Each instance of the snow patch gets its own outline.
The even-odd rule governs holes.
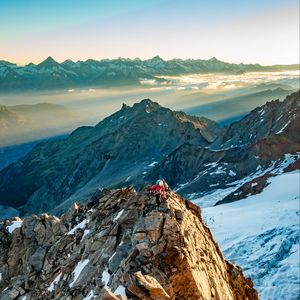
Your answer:
[[[157,164],[159,163],[156,161],[155,161],[153,162],[148,165],[149,167],[153,167]]]
[[[73,272],[74,276],[74,278],[73,280],[69,285],[71,289],[75,283],[80,275],[82,271],[89,262],[89,259],[86,259],[83,261],[78,262],[78,263],[75,268]]]
[[[119,285],[115,291],[114,293],[117,297],[118,295],[124,297],[126,299],[127,299],[126,292],[126,290],[124,286],[120,285]]]
[[[87,296],[82,299],[84,300],[92,300],[95,295],[93,290],[91,290]]]
[[[84,233],[82,237],[82,241],[84,238],[84,237],[90,233],[90,230],[89,229],[85,229]]]
[[[24,221],[13,221],[11,225],[7,226],[6,228],[9,233],[11,233],[16,229],[21,227],[22,226],[22,222]]]
[[[291,120],[287,122],[276,134],[278,134],[282,133],[285,128],[291,123]]]
[[[233,177],[237,175],[233,170],[230,170],[229,173],[229,175]]]
[[[112,256],[109,258],[108,262],[110,262],[116,254],[116,252],[114,252]]]
[[[114,222],[118,220],[120,218],[124,211],[124,209],[123,209],[120,211],[119,212],[115,218],[113,220]]]
[[[202,208],[209,207],[214,205],[219,201],[226,197],[228,195],[235,191],[238,188],[236,187],[229,187],[231,188],[222,189],[218,189],[213,192],[202,196],[196,195],[191,195],[187,198],[192,201],[196,204],[200,206]]]
[[[47,290],[50,292],[54,291],[55,287],[60,280],[62,275],[62,273],[59,273],[55,278],[51,284],[48,288]]]
[[[75,234],[76,230],[80,228],[80,229],[84,229],[88,223],[89,221],[86,219],[84,220],[78,224],[71,230],[67,233],[65,234],[67,235],[71,235]]]
[[[109,271],[104,270],[102,274],[102,280],[104,283],[106,288],[108,288],[108,284],[110,280],[111,276],[110,275],[108,272]]]

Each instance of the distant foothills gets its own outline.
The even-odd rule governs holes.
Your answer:
[[[287,65],[279,65],[263,66],[259,64],[238,64],[223,62],[214,57],[208,60],[198,59],[180,59],[164,60],[158,56],[146,60],[121,58],[115,59],[105,59],[99,60],[89,59],[85,61],[79,61],[75,62],[69,59],[61,63],[57,62],[50,56],[39,64],[30,63],[24,66],[18,66],[18,65],[4,60],[0,60],[0,92],[6,92],[30,90],[49,90],[82,87],[93,87],[119,85],[139,85],[141,80],[154,80],[161,82],[168,80],[156,76],[167,76],[198,73],[217,73],[240,74],[247,72],[252,72],[298,70],[299,64]]]

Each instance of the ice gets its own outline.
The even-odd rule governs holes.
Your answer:
[[[54,291],[55,287],[60,280],[62,275],[62,273],[59,273],[55,278],[51,284],[48,288],[47,290],[50,292]]]
[[[72,288],[75,283],[80,275],[82,271],[89,262],[89,259],[86,259],[83,261],[78,262],[78,263],[75,268],[73,272],[74,274],[74,278],[72,282],[71,282],[69,286]]]
[[[124,286],[120,285],[119,285],[117,289],[115,290],[114,294],[116,295],[123,296],[126,300],[127,298],[125,290],[126,292],[126,290]]]
[[[226,258],[240,265],[243,269],[246,275],[252,278],[260,294],[261,299],[297,299],[300,292],[299,256],[300,252],[299,244],[299,170],[293,172],[280,174],[268,180],[269,184],[262,193],[250,196],[245,199],[231,203],[203,209],[204,218],[212,230],[215,237],[222,249]],[[293,160],[289,154],[286,160]]]
[[[120,211],[119,212],[115,218],[114,217],[113,221],[116,221],[120,218],[124,211],[124,209],[123,209]]]
[[[22,222],[24,221],[13,221],[11,225],[7,226],[6,228],[9,233],[11,233],[16,229],[21,227],[22,226]]]
[[[84,229],[86,226],[88,222],[88,220],[86,219],[84,220],[78,224],[71,230],[67,233],[65,234],[68,235],[73,235],[76,231],[76,230],[80,228],[80,229]]]

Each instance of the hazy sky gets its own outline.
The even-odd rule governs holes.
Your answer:
[[[60,62],[68,58],[75,60],[127,57],[132,58],[139,57],[143,59],[159,55],[164,59],[179,58],[210,58],[214,56],[222,60],[233,62],[272,64],[299,63],[299,7],[298,0],[253,0],[249,1],[233,0],[121,0],[0,0],[0,58],[21,64],[32,62],[37,63],[50,55]]]

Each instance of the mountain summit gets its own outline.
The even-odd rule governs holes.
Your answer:
[[[48,58],[47,58],[36,66],[41,69],[41,68],[50,69],[56,66],[59,66],[60,64],[54,60],[50,55]]]
[[[205,147],[210,145],[222,131],[214,121],[203,118],[189,116],[182,112],[175,112],[147,99],[130,107],[126,106],[102,121],[94,127],[80,127],[64,140],[40,143],[26,156],[18,162],[9,166],[0,172],[0,204],[18,207],[22,206],[23,213],[33,213],[47,211],[57,207],[63,201],[68,200],[67,208],[75,200],[84,200],[96,187],[109,187],[120,186],[135,183],[155,165],[161,162],[163,158],[184,143],[191,143]],[[19,186],[16,192],[15,186]]]
[[[227,300],[247,299],[256,300],[258,296],[251,279],[244,277],[241,268],[225,260],[209,229],[202,221],[200,208],[171,191],[167,191],[167,199],[157,204],[155,197],[144,191],[137,193],[132,187],[119,190],[105,190],[97,194],[87,206],[73,205],[71,209],[60,218],[44,214],[38,216],[34,215],[23,220],[12,220],[0,223],[0,273],[2,277],[0,283],[1,299],[18,299],[22,297],[27,299],[94,300],[119,300],[123,299],[170,300],[222,299]]]

